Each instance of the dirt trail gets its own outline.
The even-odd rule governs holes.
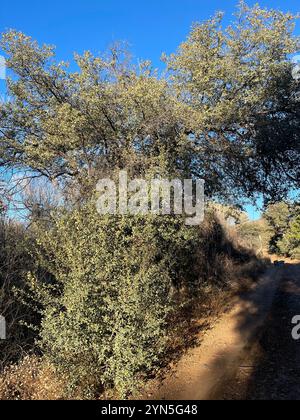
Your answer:
[[[261,370],[261,355],[257,350],[259,339],[264,336],[265,326],[271,323],[271,330],[275,330],[281,320],[276,316],[277,307],[286,296],[286,291],[280,293],[283,284],[289,287],[290,292],[289,315],[281,333],[289,337],[290,345],[296,346],[291,337],[291,318],[300,313],[300,267],[288,265],[284,267],[274,267],[270,268],[252,292],[245,294],[238,299],[230,312],[221,317],[213,329],[207,332],[200,346],[188,352],[162,383],[157,391],[151,395],[151,399],[166,400],[247,399],[260,398],[250,389],[257,389],[255,383],[264,378],[258,379],[258,374]],[[281,346],[274,351],[281,351],[280,359],[284,359],[288,348]],[[262,389],[264,385],[260,385],[261,395],[267,394]],[[271,371],[278,368],[271,363]],[[271,349],[264,349],[264,353],[271,352]],[[264,384],[268,389],[268,381]],[[295,354],[299,354],[298,347]],[[299,377],[297,377],[297,385],[299,382]],[[276,341],[281,341],[279,336]],[[264,343],[267,347],[269,343]]]
[[[300,341],[295,341],[292,337],[292,321],[293,317],[300,314],[300,264],[288,264],[280,270],[280,283],[275,296],[272,307],[263,329],[258,339],[244,360],[243,366],[239,368],[233,380],[226,387],[221,399],[239,400],[300,400]]]

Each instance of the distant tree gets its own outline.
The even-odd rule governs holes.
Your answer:
[[[247,247],[252,248],[258,251],[268,250],[269,246],[270,238],[270,229],[268,225],[264,219],[253,221],[250,220],[237,226],[237,229],[239,236]]]
[[[289,226],[282,239],[278,244],[280,251],[284,254],[293,258],[300,259],[300,214],[299,214],[293,218],[289,225]]]
[[[282,239],[284,234],[288,228],[291,215],[290,207],[288,203],[284,202],[273,204],[269,206],[264,214],[264,218],[268,223],[270,227],[271,231],[271,237],[269,247],[270,245],[270,251],[276,253],[281,253],[278,246],[278,242]]]
[[[298,203],[279,202],[269,206],[264,214],[264,218],[268,223],[270,231],[270,251],[280,255],[293,256],[294,254],[294,250],[299,247],[297,240],[297,233],[300,211],[300,207]]]

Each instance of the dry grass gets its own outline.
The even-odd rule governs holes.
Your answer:
[[[0,378],[0,400],[58,400],[63,399],[63,395],[64,385],[62,381],[58,379],[53,368],[49,365],[45,363],[40,359],[34,356],[27,356],[22,361],[15,365],[10,366],[5,369]]]
[[[0,342],[0,372],[10,363],[14,363],[21,359],[32,349],[34,341],[34,334],[27,328],[21,325],[21,321],[33,324],[37,321],[37,316],[33,313],[31,309],[23,305],[17,298],[15,294],[15,288],[25,289],[25,284],[24,279],[31,266],[31,261],[29,253],[29,242],[24,227],[17,223],[7,221],[0,217],[0,315],[5,317],[7,324],[7,339]]]

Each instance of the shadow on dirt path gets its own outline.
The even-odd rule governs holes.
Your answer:
[[[300,264],[287,264],[283,266],[272,266],[262,277],[253,290],[238,297],[230,312],[222,316],[214,327],[201,337],[201,345],[188,351],[174,368],[170,371],[165,379],[153,387],[149,398],[159,400],[300,400],[300,342],[292,339],[292,321],[293,317],[300,314]]]
[[[157,400],[191,400],[226,399],[226,390],[230,390],[228,399],[233,399],[230,394],[235,395],[231,385],[254,344],[258,339],[260,332],[265,324],[272,307],[275,295],[281,280],[283,268],[271,267],[264,275],[253,290],[242,295],[238,298],[230,312],[222,316],[215,326],[202,337],[201,345],[188,351],[176,366],[154,390],[150,397]]]
[[[280,280],[270,312],[259,339],[253,346],[250,352],[246,355],[233,380],[224,387],[225,391],[219,395],[219,399],[234,400],[240,399],[253,400],[300,400],[300,341],[295,341],[292,337],[292,331],[293,327],[292,322],[293,317],[300,314],[300,264],[287,264],[279,270]]]

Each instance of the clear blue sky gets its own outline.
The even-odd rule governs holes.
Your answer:
[[[49,1],[27,0],[2,0],[0,8],[0,32],[11,28],[23,31],[39,41],[56,45],[58,58],[67,61],[72,60],[72,55],[74,51],[81,53],[85,50],[90,50],[96,53],[103,51],[114,41],[123,40],[128,42],[133,53],[136,58],[151,59],[156,66],[160,66],[160,57],[162,52],[170,53],[176,50],[177,46],[185,39],[193,22],[207,19],[218,10],[226,11],[227,20],[235,9],[238,0],[147,0],[53,0]],[[300,9],[299,0],[260,0],[260,5],[297,13]],[[256,212],[250,207],[251,216],[257,216]],[[248,4],[254,4],[258,1],[248,0]],[[300,24],[296,31],[300,34]]]
[[[168,53],[174,51],[180,42],[186,37],[193,22],[207,19],[217,10],[224,10],[227,14],[228,18],[235,8],[238,0],[143,0],[53,0],[49,1],[27,0],[2,0],[0,8],[0,32],[11,27],[20,30],[42,42],[56,44],[59,58],[70,59],[74,51],[81,52],[88,49],[97,52],[104,50],[111,42],[118,40],[124,40],[128,41],[136,57],[151,59],[157,65],[160,56],[163,51]],[[299,0],[261,0],[260,5],[296,12],[300,10]],[[248,4],[257,3],[250,0]]]

